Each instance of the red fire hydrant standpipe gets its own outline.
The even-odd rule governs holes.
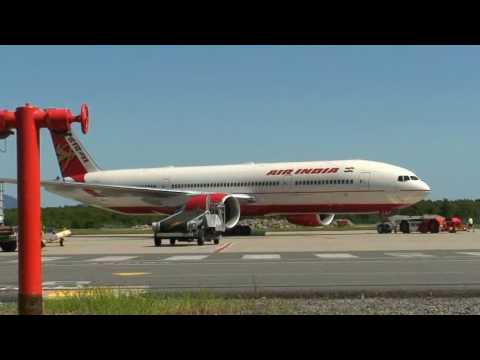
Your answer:
[[[42,110],[27,104],[19,108],[14,112],[0,110],[0,138],[5,138],[14,133],[10,130],[17,128],[17,144],[18,212],[19,272],[19,282],[18,313],[25,315],[41,315],[43,311],[42,287],[41,248],[41,221],[40,198],[40,155],[39,132],[40,128],[47,128],[51,131],[62,134],[71,132],[71,122],[80,122],[84,135],[88,132],[89,121],[88,108],[84,103],[81,108],[81,115],[73,116],[69,109],[48,109]]]

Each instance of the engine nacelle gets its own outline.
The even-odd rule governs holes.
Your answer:
[[[330,225],[334,218],[335,214],[301,214],[297,215],[290,215],[286,217],[289,222],[296,225],[309,226],[325,226]]]
[[[220,193],[216,193],[214,194],[204,194],[191,196],[188,200],[185,206],[184,211],[193,211],[197,210],[202,211],[206,210],[210,207],[211,208],[218,204],[223,204],[225,208],[225,225],[227,229],[233,228],[238,222],[240,218],[240,204],[238,200],[234,196],[226,194]]]

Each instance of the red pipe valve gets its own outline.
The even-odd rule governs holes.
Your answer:
[[[10,130],[15,127],[15,113],[8,111],[4,110],[0,110],[0,139],[3,139],[13,134],[14,133]]]
[[[40,120],[41,124],[48,128],[50,130],[56,133],[66,133],[71,131],[71,124],[74,122],[80,122],[82,131],[85,135],[88,131],[89,125],[89,121],[88,108],[86,104],[81,105],[81,113],[77,116],[73,116],[70,110],[66,109],[46,109],[40,116],[35,118]]]
[[[71,124],[74,122],[79,122],[83,133],[86,134],[89,128],[89,113],[87,105],[83,104],[79,115],[73,116],[70,110],[66,109],[55,109],[55,108],[43,110],[37,109],[34,115],[34,118],[39,128],[44,127],[56,133],[67,133],[71,131]],[[17,128],[15,113],[10,111],[0,110],[0,139],[5,138],[14,133],[10,129]],[[28,103],[25,107],[32,107]]]

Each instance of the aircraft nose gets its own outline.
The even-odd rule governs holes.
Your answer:
[[[421,180],[420,180],[417,185],[419,190],[425,191],[426,192],[430,192],[431,190],[431,189],[427,183]]]

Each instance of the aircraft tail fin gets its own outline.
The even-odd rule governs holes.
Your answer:
[[[72,132],[67,134],[58,134],[51,132],[52,140],[59,165],[61,172],[62,178],[70,178],[78,182],[84,182],[84,177],[86,173],[99,171],[100,169],[81,143]]]

